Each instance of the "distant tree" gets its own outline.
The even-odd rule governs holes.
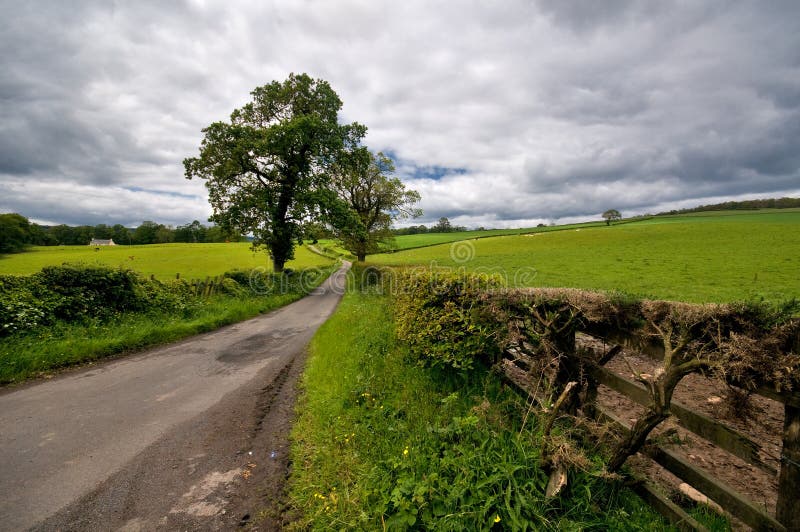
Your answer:
[[[94,227],[92,233],[92,237],[98,239],[112,239],[111,229],[105,224],[99,224]]]
[[[205,241],[211,243],[234,242],[239,242],[242,238],[241,234],[234,230],[224,228],[223,226],[213,225],[206,230]]]
[[[50,227],[38,225],[39,224],[30,224],[31,232],[31,244],[39,246],[50,246],[58,244],[50,232]]]
[[[354,146],[342,153],[333,168],[332,184],[340,199],[344,200],[346,206],[353,215],[348,218],[344,218],[336,229],[337,237],[342,241],[345,248],[356,256],[359,262],[363,262],[367,255],[378,251],[381,244],[394,238],[390,228],[394,220],[420,216],[422,211],[413,206],[420,201],[420,194],[413,190],[407,190],[404,184],[397,178],[389,177],[394,169],[393,161],[382,153],[374,154],[362,146]]]
[[[174,230],[170,227],[162,225],[159,225],[156,230],[155,237],[155,243],[169,243],[174,241]]]
[[[94,226],[82,225],[74,228],[73,232],[74,238],[70,245],[88,245],[93,238]]]
[[[254,235],[254,246],[264,246],[270,254],[275,272],[282,271],[285,263],[293,257],[295,244],[302,236],[302,227],[321,202],[332,197],[325,192],[328,184],[327,168],[342,145],[347,126],[338,124],[338,112],[343,103],[327,82],[313,79],[305,74],[291,75],[284,82],[275,81],[252,91],[252,101],[231,113],[230,122],[215,122],[205,128],[199,156],[183,160],[187,179],[197,177],[205,180],[213,213],[211,220],[226,229]]]
[[[725,210],[751,210],[767,208],[793,208],[800,207],[800,198],[792,198],[785,197],[781,198],[760,199],[739,201],[732,201],[708,205],[702,205],[697,207],[658,213],[656,216],[663,215],[672,215],[696,212],[716,211]]]
[[[146,244],[154,244],[157,240],[157,235],[160,225],[152,221],[147,220],[142,222],[142,224],[134,230],[132,238],[133,238],[133,243],[141,245]]]
[[[116,224],[111,227],[111,238],[114,240],[115,244],[122,245],[128,245],[132,243],[132,231],[121,224]]]
[[[320,239],[335,238],[335,233],[325,224],[318,221],[313,221],[304,225],[304,228],[302,238],[305,240],[310,240],[313,244],[317,244]]]
[[[605,220],[607,225],[610,225],[611,221],[620,220],[622,217],[619,211],[615,209],[609,209],[602,214],[603,219]]]
[[[176,227],[174,234],[174,241],[179,242],[192,243],[205,242],[206,238],[207,228],[202,225],[198,220],[195,220],[189,224]]]
[[[407,235],[424,234],[429,232],[428,226],[422,225],[418,225],[416,226],[411,226],[397,229],[393,229],[392,232],[395,235]]]
[[[22,251],[30,244],[32,239],[30,221],[25,217],[16,213],[10,213],[6,214],[0,214],[0,254],[15,253]]]
[[[446,217],[441,217],[435,225],[431,227],[430,232],[439,233],[447,233],[452,231],[452,227],[448,218]]]
[[[50,228],[50,233],[54,238],[58,246],[59,245],[66,245],[68,240],[71,238],[71,233],[72,229],[68,226],[64,224],[61,224]]]

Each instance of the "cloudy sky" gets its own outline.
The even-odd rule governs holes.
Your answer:
[[[370,127],[366,143],[395,157],[399,176],[423,195],[424,224],[443,216],[466,226],[511,227],[560,220],[591,219],[610,207],[629,215],[728,199],[800,195],[800,3],[796,1],[522,1],[518,2],[348,1],[26,1],[0,0],[0,212],[15,211],[39,222],[138,225],[143,219],[178,225],[210,215],[203,183],[184,179],[182,159],[197,154],[202,128],[247,102],[252,88],[300,71],[328,81],[343,100],[342,122],[358,121]]]

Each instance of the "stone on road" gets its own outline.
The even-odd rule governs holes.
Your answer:
[[[254,503],[239,492],[256,489],[255,480],[268,481],[270,474],[284,474],[287,462],[285,437],[292,417],[294,382],[300,373],[306,344],[335,308],[344,289],[347,264],[309,296],[269,314],[165,346],[0,393],[0,530],[48,529],[147,530],[165,528],[217,529],[251,519],[250,515],[235,515],[236,507]],[[259,496],[278,497],[279,489]]]

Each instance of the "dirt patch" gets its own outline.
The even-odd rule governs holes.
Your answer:
[[[747,398],[746,405],[749,415],[744,418],[731,413],[727,399],[729,389],[723,382],[697,374],[684,377],[676,389],[672,400],[692,410],[704,414],[737,430],[761,446],[760,459],[773,473],[751,465],[712,444],[682,427],[680,421],[673,417],[661,424],[654,432],[653,438],[674,430],[674,435],[660,439],[659,443],[684,457],[692,464],[718,478],[763,508],[771,515],[775,514],[777,500],[783,425],[783,405],[775,401],[753,394]],[[598,403],[631,425],[644,409],[623,395],[601,385],[598,391]],[[633,378],[626,360],[636,372],[653,374],[658,365],[656,360],[625,350],[605,366],[609,369],[628,378]],[[629,459],[628,465],[647,474],[675,492],[681,481],[647,458],[638,455]],[[601,349],[603,344],[583,336],[580,340],[583,345]]]

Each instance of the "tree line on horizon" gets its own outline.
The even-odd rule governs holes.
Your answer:
[[[141,245],[171,243],[215,243],[248,241],[247,237],[238,233],[230,233],[215,225],[206,226],[197,220],[183,225],[174,226],[162,224],[151,221],[143,221],[138,227],[127,227],[121,224],[105,224],[72,226],[64,224],[46,225],[30,222],[28,218],[18,213],[0,214],[0,254],[17,253],[30,246],[87,245],[94,239],[113,240],[116,245]],[[460,232],[470,230],[464,226],[452,225],[446,217],[442,217],[432,226],[418,225],[390,230],[395,235]],[[309,224],[304,228],[303,239],[315,242],[319,239],[328,238],[337,238],[335,232],[321,224]]]
[[[760,199],[737,201],[731,201],[714,204],[705,205],[701,205],[697,207],[673,210],[662,212],[657,214],[658,216],[665,215],[687,214],[691,213],[730,210],[751,210],[775,208],[777,209],[790,208],[800,208],[800,198],[781,197],[781,198]]]
[[[197,221],[175,227],[145,220],[138,227],[126,227],[121,224],[108,225],[104,224],[71,226],[64,224],[50,226],[33,223],[23,215],[16,213],[0,214],[0,254],[21,252],[28,246],[87,245],[94,239],[112,240],[119,245],[141,245],[180,242],[178,243],[201,243],[234,242],[245,240],[240,234],[228,232],[216,225],[206,226]]]

